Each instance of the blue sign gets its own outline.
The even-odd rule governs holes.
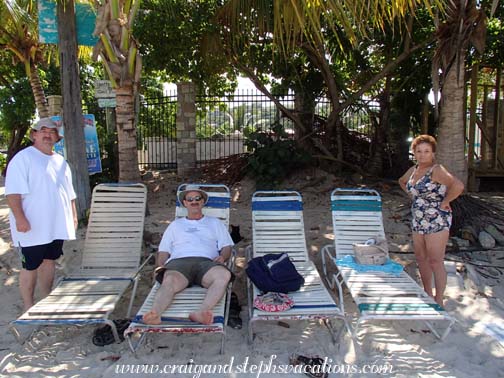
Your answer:
[[[39,40],[41,43],[54,44],[58,44],[57,6],[56,0],[38,0],[39,21]],[[96,12],[90,3],[76,3],[75,8],[77,43],[79,45],[94,46],[99,39],[93,35],[96,22]]]
[[[86,151],[88,166],[88,170],[89,174],[93,174],[102,172],[102,168],[101,163],[99,147],[97,132],[95,122],[95,118],[93,114],[83,115],[84,121],[84,135],[86,147]],[[64,138],[54,145],[54,151],[65,157],[65,151]],[[53,116],[52,119],[61,127],[60,132],[64,135],[64,130],[60,116]]]

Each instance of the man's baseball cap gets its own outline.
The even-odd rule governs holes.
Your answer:
[[[45,117],[47,118],[42,118],[37,121],[36,123],[31,126],[32,130],[39,131],[40,131],[42,127],[49,128],[49,129],[53,128],[57,130],[58,132],[58,141],[62,139],[64,137],[63,136],[60,131],[60,126],[59,128],[55,121],[54,121],[49,117]]]

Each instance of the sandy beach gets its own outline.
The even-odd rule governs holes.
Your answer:
[[[164,334],[150,335],[135,356],[125,342],[98,347],[91,342],[95,326],[20,327],[27,340],[20,345],[9,330],[9,323],[21,314],[22,304],[18,288],[20,262],[11,242],[3,181],[0,181],[0,304],[0,377],[42,377],[67,378],[102,377],[228,377],[232,378],[259,377],[301,377],[306,376],[289,368],[289,355],[296,354],[322,357],[332,369],[329,377],[345,376],[356,377],[383,376],[394,377],[504,377],[504,276],[499,274],[494,278],[468,274],[463,263],[447,262],[450,270],[446,295],[446,308],[457,321],[445,341],[437,340],[423,323],[414,321],[369,322],[359,329],[356,344],[346,332],[335,346],[326,328],[319,322],[294,321],[281,325],[276,322],[261,323],[254,345],[247,344],[247,316],[243,250],[251,241],[251,216],[250,199],[255,189],[252,181],[247,178],[232,186],[231,224],[240,226],[240,232],[244,239],[237,246],[237,278],[233,290],[238,295],[242,308],[243,329],[226,328],[226,354],[219,355],[220,339],[217,335]],[[283,187],[300,191],[303,196],[306,238],[310,256],[320,269],[320,250],[325,245],[333,243],[329,198],[331,190],[339,186],[350,187],[352,183],[315,169],[298,173],[284,183]],[[406,266],[409,274],[417,275],[410,240],[408,199],[396,185],[375,183],[374,187],[383,195],[385,229],[391,250],[391,257]],[[167,172],[155,172],[145,183],[148,188],[148,215],[145,222],[146,237],[145,254],[155,251],[161,235],[174,216],[175,195],[178,184],[192,180]],[[57,275],[61,277],[78,267],[85,227],[78,229],[78,240],[65,242],[65,253],[58,263]],[[133,309],[137,311],[150,289],[153,265],[148,265],[143,272]],[[482,253],[504,266],[504,245]],[[113,319],[125,318],[130,291],[128,291],[114,312]],[[355,320],[356,307],[348,293],[345,298],[345,309],[350,320]],[[503,193],[487,193],[498,201],[504,201]]]

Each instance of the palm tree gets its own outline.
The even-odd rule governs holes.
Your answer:
[[[479,53],[483,52],[485,43],[486,19],[484,12],[476,7],[476,0],[448,3],[445,20],[438,28],[437,35],[438,46],[433,63],[433,72],[441,72],[439,78],[435,74],[434,86],[436,91],[439,79],[441,94],[440,113],[438,129],[438,148],[437,159],[466,184],[468,173],[465,155],[465,95],[464,91],[465,83],[465,66],[468,47],[472,44]]]
[[[95,30],[94,34],[99,37],[99,42],[95,45],[92,57],[96,60],[100,59],[116,93],[116,118],[119,158],[119,181],[130,181],[135,182],[140,180],[138,165],[136,133],[135,100],[138,89],[142,64],[136,41],[132,34],[132,28],[139,6],[140,0],[103,0],[99,5]]]
[[[37,2],[30,0],[2,0],[0,3],[0,18],[2,21],[0,24],[0,49],[9,51],[12,55],[13,62],[23,64],[31,86],[37,109],[40,117],[45,117],[49,116],[48,106],[47,102],[38,71],[38,66],[47,60],[45,56],[51,49],[48,45],[43,45],[38,42],[37,22]]]

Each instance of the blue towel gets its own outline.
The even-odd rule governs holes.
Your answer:
[[[400,264],[388,259],[384,265],[367,265],[359,264],[355,261],[354,257],[350,255],[346,255],[336,260],[336,263],[338,266],[351,268],[359,272],[363,272],[378,271],[392,274],[398,276],[403,270],[403,266]]]

